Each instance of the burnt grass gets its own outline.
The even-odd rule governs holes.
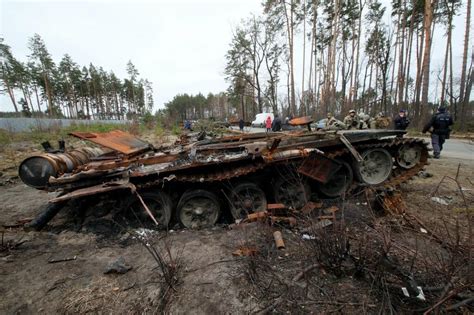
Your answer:
[[[401,187],[401,193],[408,205],[404,214],[390,213],[392,209],[386,209],[373,199],[373,193],[362,191],[346,200],[334,200],[324,203],[323,208],[337,204],[338,214],[335,223],[322,229],[317,224],[321,211],[316,210],[310,215],[298,217],[298,227],[290,229],[284,226],[265,224],[255,230],[246,245],[258,249],[256,254],[246,258],[237,271],[252,289],[250,294],[255,300],[256,308],[251,312],[264,313],[270,312],[283,313],[343,313],[414,314],[439,311],[464,313],[473,311],[472,210],[474,195],[464,188],[462,192],[454,180],[450,182],[421,184],[417,179],[417,184],[411,183]],[[274,230],[282,231],[286,246],[283,250],[276,249],[273,237]],[[439,195],[450,200],[448,207],[432,201],[430,197]],[[409,296],[405,295],[401,288],[406,288]]]
[[[399,190],[405,212],[401,213],[383,206],[372,191],[361,190],[341,199],[326,200],[309,214],[293,213],[298,225],[272,224],[269,220],[233,225],[224,221],[212,229],[193,231],[173,226],[171,231],[156,231],[142,239],[137,238],[136,229],[128,228],[111,214],[94,209],[65,209],[41,232],[24,232],[21,227],[3,227],[0,251],[1,294],[0,311],[4,313],[108,313],[316,313],[365,313],[374,314],[469,313],[473,313],[473,249],[472,234],[474,194],[472,162],[458,168],[457,162],[442,161],[427,167],[434,177],[424,178],[420,177],[401,186]],[[3,226],[35,216],[47,200],[47,196],[16,183],[1,187],[1,201],[5,206],[0,218]],[[103,268],[118,256],[122,256],[134,269],[123,275],[103,275]],[[328,215],[327,208],[337,207],[336,218],[330,225],[321,228],[319,215]],[[285,245],[284,249],[276,249],[273,232],[281,231]],[[52,258],[67,258],[75,255],[78,259],[54,264],[47,263]],[[253,254],[248,256],[232,256],[237,249],[251,249]],[[436,196],[449,203],[445,206],[431,199]],[[423,290],[423,298],[416,298],[420,294],[419,287]],[[401,289],[406,288],[408,298]]]

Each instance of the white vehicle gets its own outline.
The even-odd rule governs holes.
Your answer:
[[[273,121],[274,117],[273,113],[260,113],[256,115],[255,120],[251,122],[252,127],[265,127],[265,122],[268,116],[270,116],[272,121]]]

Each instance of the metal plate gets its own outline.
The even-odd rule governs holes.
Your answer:
[[[298,172],[322,183],[327,183],[334,173],[338,171],[341,166],[341,164],[331,159],[319,154],[313,154],[304,160],[304,161],[298,169]]]
[[[102,146],[116,151],[128,155],[135,154],[150,149],[150,144],[144,141],[139,139],[128,133],[118,130],[109,132],[105,133],[77,132],[70,133],[70,135],[77,137],[81,139],[93,142]]]
[[[310,117],[312,116],[306,116],[302,117],[298,117],[293,119],[289,121],[289,124],[294,126],[303,125],[307,125],[313,122],[314,120]]]

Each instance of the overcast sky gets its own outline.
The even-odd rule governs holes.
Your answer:
[[[215,93],[226,90],[227,84],[224,80],[225,54],[229,46],[233,30],[243,18],[248,18],[252,12],[257,15],[261,13],[261,0],[83,0],[79,1],[67,0],[54,0],[50,1],[38,0],[0,0],[0,34],[18,59],[25,61],[29,52],[27,47],[28,40],[35,32],[41,35],[57,64],[66,52],[81,66],[91,63],[97,66],[101,66],[107,71],[113,70],[121,79],[126,76],[125,65],[130,59],[135,64],[141,76],[153,82],[155,101],[155,109],[160,108],[174,96],[179,93]],[[454,44],[455,63],[462,57],[462,42],[465,8],[461,15],[455,19]],[[433,70],[441,63],[444,52],[444,38],[437,36],[434,45]],[[0,111],[13,110],[8,97],[0,96]],[[390,21],[388,14],[385,20]]]
[[[242,18],[249,16],[251,12],[260,13],[260,0],[207,0],[193,1],[189,0],[149,1],[142,0],[128,1],[113,0],[83,1],[34,1],[0,0],[0,34],[11,47],[15,56],[24,61],[29,53],[27,46],[28,39],[36,32],[41,35],[56,63],[67,53],[80,65],[87,65],[91,62],[97,66],[101,66],[107,71],[112,70],[121,78],[126,76],[125,65],[130,59],[135,64],[141,76],[153,82],[155,101],[155,108],[160,107],[178,93],[216,93],[224,90],[228,87],[224,80],[225,55],[231,39],[232,31]],[[12,110],[9,98],[1,97],[0,110]]]

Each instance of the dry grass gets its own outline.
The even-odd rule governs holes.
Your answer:
[[[365,200],[363,195],[339,203],[341,213],[338,220],[331,226],[307,231],[312,239],[302,241],[300,232],[281,227],[287,248],[283,251],[277,250],[267,228],[258,229],[260,235],[254,238],[259,249],[257,255],[246,257],[241,271],[252,289],[251,294],[261,307],[255,311],[265,313],[273,310],[279,313],[296,310],[308,312],[377,312],[386,314],[424,312],[437,310],[472,311],[472,291],[474,287],[472,271],[472,217],[468,205],[474,203],[474,195],[461,190],[461,186],[442,182],[438,191],[436,182],[430,186],[432,194],[419,195],[420,208],[429,209],[429,215],[420,216],[411,199],[409,212],[402,214],[373,212],[371,200]],[[430,199],[436,191],[453,196],[450,206],[439,206]],[[317,220],[314,216],[302,216],[298,218],[301,227],[316,226]],[[417,287],[422,288],[426,300],[415,297],[421,293]],[[403,295],[402,286],[408,290],[410,297]]]

